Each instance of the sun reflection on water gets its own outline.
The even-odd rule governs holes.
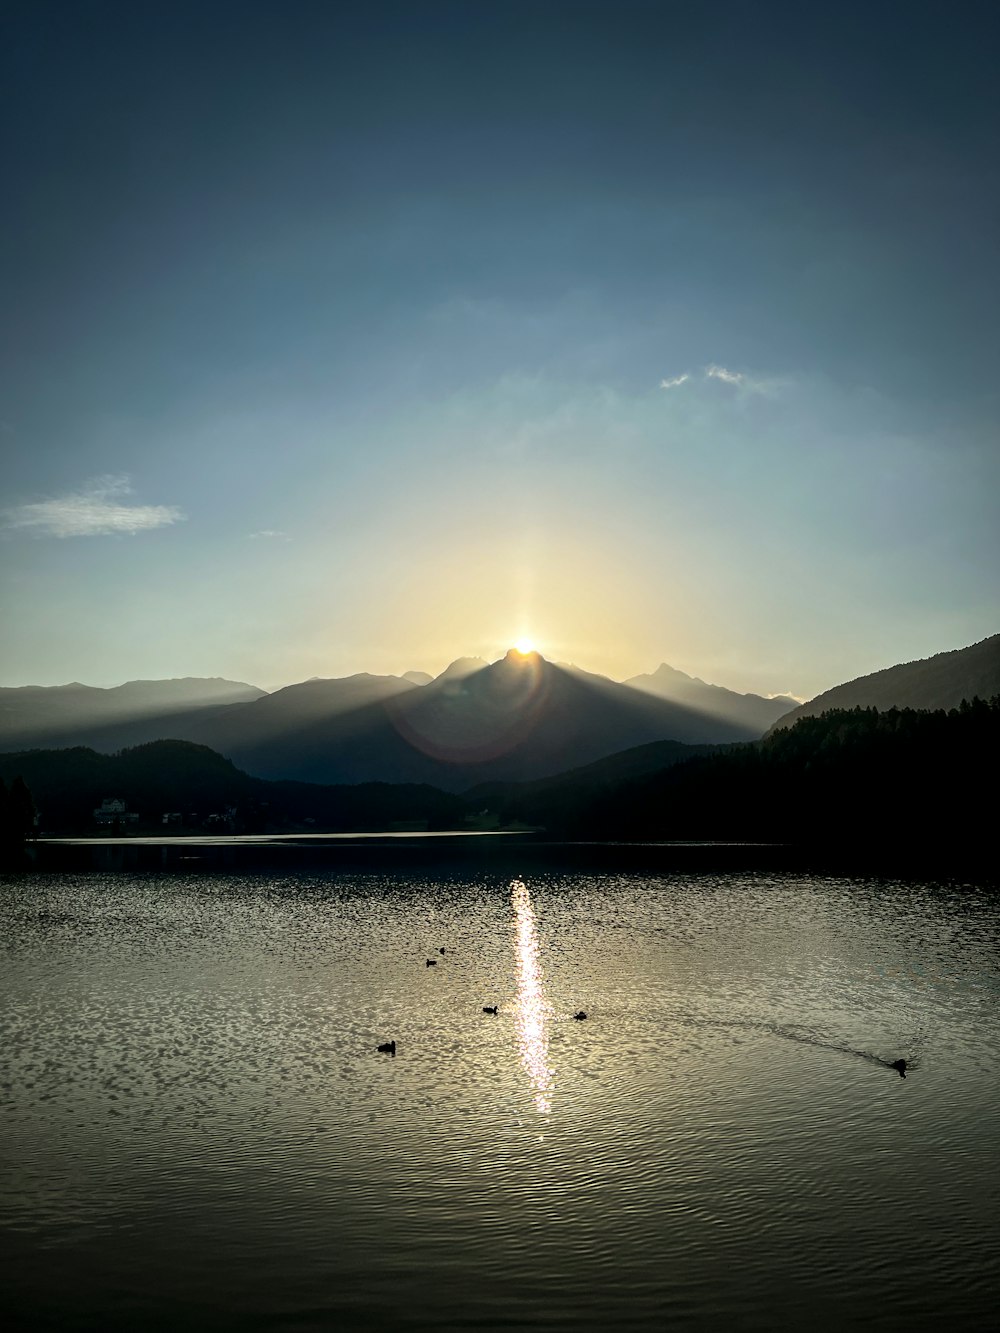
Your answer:
[[[551,1110],[553,1085],[552,1072],[548,1064],[548,1029],[549,1007],[545,997],[535,913],[527,887],[520,879],[511,882],[511,901],[515,916],[515,945],[518,974],[516,1025],[521,1051],[521,1061],[530,1081],[538,1113],[545,1114]]]

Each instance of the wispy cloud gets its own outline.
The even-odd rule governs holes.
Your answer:
[[[276,540],[286,542],[290,542],[292,539],[288,534],[280,530],[265,529],[249,533],[248,538],[252,540],[263,539]]]
[[[717,364],[711,364],[704,369],[704,378],[711,379],[754,394],[770,395],[776,392],[782,385],[782,381],[775,379],[763,379],[752,377],[744,372],[732,370]]]
[[[779,390],[786,381],[775,379],[763,379],[752,376],[742,371],[733,370],[713,362],[702,369],[697,379],[702,382],[713,380],[745,392],[770,396]],[[676,376],[660,379],[659,388],[666,391],[673,390],[693,380],[692,373],[685,372]]]
[[[706,378],[716,379],[735,386],[744,386],[747,382],[746,374],[729,370],[724,367],[713,364],[704,369]]]
[[[2,525],[5,531],[37,537],[69,538],[114,535],[133,535],[184,521],[184,514],[175,506],[130,504],[125,501],[133,492],[129,479],[125,474],[94,478],[82,490],[39,501],[25,503],[3,510]]]

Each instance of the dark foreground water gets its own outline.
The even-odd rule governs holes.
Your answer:
[[[65,874],[0,880],[2,986],[0,1101],[2,1308],[19,1327],[111,1329],[793,1329],[818,1328],[983,1329],[994,1316],[1000,1247],[997,1090],[1000,1067],[1000,909],[987,888],[779,875],[487,874],[445,874]],[[900,1057],[911,1064],[904,1080],[888,1065]],[[375,1051],[394,1038],[395,1057]]]

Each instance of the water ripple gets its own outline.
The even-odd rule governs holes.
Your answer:
[[[998,1273],[996,1076],[1000,1070],[1000,916],[995,899],[977,887],[773,876],[671,877],[552,875],[526,881],[285,875],[280,877],[54,876],[0,881],[4,1002],[0,1014],[0,1232],[11,1258],[10,1308],[31,1310],[37,1327],[224,1327],[645,1328],[669,1320],[687,1327],[801,1328],[821,1307],[830,1326],[984,1327]],[[901,1057],[913,1068],[904,1081],[888,1065]]]

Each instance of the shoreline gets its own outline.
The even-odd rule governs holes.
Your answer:
[[[813,844],[737,841],[612,842],[556,840],[525,831],[445,831],[415,832],[161,836],[106,838],[46,838],[28,843],[21,865],[4,867],[4,874],[85,872],[122,873],[344,873],[419,870],[427,872],[494,871],[511,875],[581,869],[641,874],[758,872],[848,874],[999,883],[995,861],[983,847],[928,845]]]

